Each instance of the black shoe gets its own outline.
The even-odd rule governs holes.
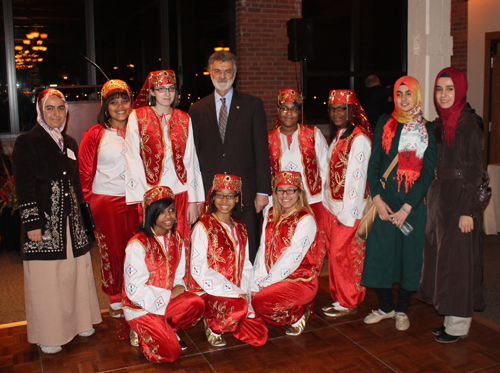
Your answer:
[[[445,332],[446,327],[445,326],[441,326],[441,327],[434,329],[432,333],[437,336],[438,336],[444,332]]]
[[[186,350],[188,347],[186,343],[181,339],[177,340],[179,341],[179,345],[181,346],[182,351]]]
[[[454,343],[458,341],[460,339],[466,338],[468,335],[460,336],[453,336],[448,334],[444,331],[439,335],[437,336],[435,340],[438,342],[443,343]]]

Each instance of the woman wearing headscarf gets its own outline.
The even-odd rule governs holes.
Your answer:
[[[125,199],[126,188],[124,178],[125,168],[125,138],[128,117],[130,113],[132,102],[132,92],[129,86],[122,80],[109,80],[103,86],[101,93],[102,106],[98,116],[98,123],[85,133],[82,140],[79,153],[80,175],[84,197],[91,207],[96,227],[94,234],[98,244],[101,257],[101,267],[102,289],[108,295],[110,304],[109,312],[112,317],[120,317],[122,305],[121,296],[123,280],[123,266],[127,242],[135,233],[140,220],[137,209],[137,205],[127,205]]]
[[[304,188],[310,208],[314,214],[318,227],[318,232],[315,243],[315,247],[311,248],[318,274],[321,272],[326,252],[326,242],[324,222],[325,218],[325,209],[322,203],[322,190],[327,171],[327,161],[328,145],[321,131],[316,127],[303,124],[303,97],[300,91],[293,89],[281,89],[278,94],[277,103],[276,128],[268,133],[269,149],[272,176],[273,180],[278,171],[287,171],[300,172],[304,184]]]
[[[61,346],[69,342],[77,335],[88,337],[95,332],[92,325],[102,321],[93,274],[88,242],[79,205],[84,200],[80,182],[78,162],[78,147],[75,140],[63,132],[66,122],[68,107],[63,94],[56,89],[46,89],[40,95],[37,101],[38,124],[29,132],[21,135],[17,138],[13,152],[13,166],[22,224],[22,240],[21,255],[23,260],[28,341],[39,345],[44,353],[55,353],[61,351]]]
[[[384,319],[396,318],[395,326],[399,331],[408,330],[410,323],[407,313],[412,295],[418,288],[422,267],[427,206],[425,199],[428,188],[434,177],[434,168],[436,157],[435,139],[432,130],[433,124],[423,118],[421,108],[421,90],[418,81],[414,77],[404,76],[396,81],[394,88],[395,109],[391,116],[380,116],[373,139],[373,149],[368,168],[368,180],[371,194],[378,213],[367,240],[365,262],[361,285],[375,288],[379,303],[379,309],[371,312],[363,321],[368,324],[377,323]],[[381,179],[397,155],[397,162],[386,181]],[[392,287],[395,283],[399,284],[397,303],[394,303]],[[408,236],[403,233],[402,228],[407,234],[410,229],[407,224],[414,228]],[[381,183],[385,182],[385,189]]]
[[[466,102],[468,84],[464,73],[457,68],[449,67],[444,69],[437,75],[435,85],[435,101],[441,115],[436,122],[435,133],[437,145],[436,179],[431,184],[428,194],[429,205],[425,235],[424,264],[418,295],[418,299],[434,306],[438,313],[445,316],[443,325],[432,332],[436,335],[436,341],[443,343],[452,343],[468,336],[473,311],[481,311],[485,308],[482,285],[483,263],[482,222],[483,216],[477,187],[482,183],[482,165],[483,125],[482,120]]]
[[[329,97],[329,113],[333,131],[333,141],[330,147],[328,163],[328,173],[323,190],[323,203],[327,210],[327,216],[325,226],[327,230],[329,277],[329,288],[334,303],[323,308],[325,315],[331,317],[338,317],[357,312],[357,305],[363,301],[366,291],[360,284],[363,268],[365,253],[365,242],[360,243],[355,240],[356,231],[360,223],[369,193],[367,178],[368,163],[370,158],[372,131],[365,112],[355,94],[354,90],[331,90]]]
[[[168,186],[174,191],[177,211],[177,229],[186,240],[191,223],[195,223],[205,200],[203,184],[197,155],[194,143],[191,118],[187,113],[175,108],[178,103],[178,93],[175,74],[171,69],[150,72],[133,106],[134,111],[129,116],[128,127],[125,141],[127,150],[125,157],[127,167],[125,173],[126,195],[127,204],[139,204],[142,200],[144,193],[155,186]]]

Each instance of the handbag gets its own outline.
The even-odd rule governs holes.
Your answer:
[[[92,247],[94,242],[95,237],[94,234],[95,228],[95,224],[89,203],[87,202],[81,202],[80,205],[81,214],[83,219],[85,229],[87,238],[89,242],[89,246]]]
[[[482,181],[478,188],[479,190],[479,198],[481,205],[482,210],[483,214],[490,200],[492,195],[492,191],[491,187],[489,187],[490,180],[489,175],[484,169],[482,172]]]
[[[84,225],[87,231],[91,231],[91,232],[95,230],[95,224],[91,210],[90,206],[88,202],[80,202],[80,207],[84,223]]]
[[[375,205],[370,194],[367,200],[366,206],[363,211],[363,216],[355,234],[356,240],[360,243],[366,241],[378,213]],[[385,182],[387,178],[394,168],[398,161],[398,154],[397,154],[385,172],[380,180],[384,189],[385,189]]]

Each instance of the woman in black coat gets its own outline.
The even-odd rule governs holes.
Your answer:
[[[428,192],[428,215],[425,235],[424,264],[418,294],[419,299],[434,306],[437,312],[444,316],[444,325],[433,331],[437,341],[443,343],[452,343],[468,335],[473,312],[484,310],[484,301],[482,285],[483,263],[482,223],[483,217],[478,188],[482,181],[482,169],[483,126],[482,120],[466,102],[467,82],[465,75],[460,69],[448,67],[442,70],[436,78],[435,93],[435,100],[441,115],[436,122],[435,131],[437,146],[436,178],[432,183]]]
[[[79,205],[83,198],[79,175],[78,160],[78,146],[74,139],[62,132],[65,126],[68,107],[63,94],[55,89],[47,89],[41,93],[37,101],[38,123],[30,132],[20,135],[15,144],[13,152],[13,168],[18,197],[22,228],[22,240],[21,255],[23,260],[28,341],[39,345],[44,353],[55,353],[61,351],[61,345],[68,343],[78,334],[85,337],[92,335],[95,331],[91,325],[102,321],[100,313],[89,250],[89,244],[85,231]]]

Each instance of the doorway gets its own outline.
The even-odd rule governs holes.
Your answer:
[[[483,117],[485,128],[485,144],[483,154],[483,160],[485,167],[489,164],[500,164],[500,32],[485,33],[485,70],[484,93],[484,104]]]

